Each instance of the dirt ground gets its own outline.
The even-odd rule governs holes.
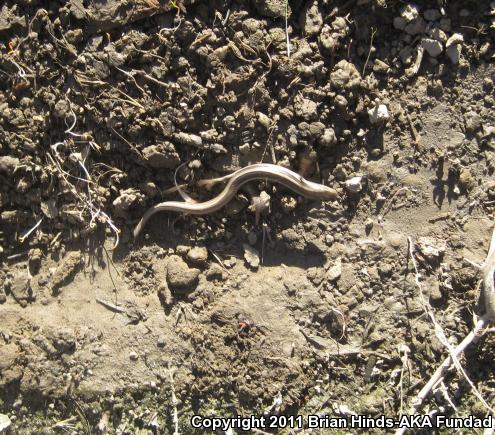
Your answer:
[[[4,1],[0,15],[0,433],[204,433],[212,432],[191,428],[190,416],[297,415],[395,417],[408,413],[414,398],[449,352],[424,309],[429,306],[452,346],[461,342],[485,308],[478,302],[481,276],[475,265],[486,257],[495,221],[494,2],[443,0],[413,3],[383,0],[318,1],[242,0]],[[340,192],[339,201],[323,202],[303,198],[281,185],[260,180],[245,187],[223,210],[200,217],[156,214],[136,241],[131,231],[148,208],[162,201],[180,199],[176,184],[200,202],[216,196],[221,186],[209,191],[195,184],[196,180],[219,177],[256,162],[277,163]],[[420,413],[483,417],[490,414],[464,376],[452,369],[422,404]],[[488,332],[460,358],[466,373],[487,405],[495,403],[495,337]],[[295,432],[265,428],[270,434]],[[339,433],[321,429],[311,433]]]

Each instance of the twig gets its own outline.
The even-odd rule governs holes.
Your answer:
[[[29,237],[30,234],[37,229],[42,222],[43,220],[43,216],[36,224],[23,235],[19,237],[20,244],[21,243],[23,243],[27,237]]]
[[[445,335],[439,337],[439,326],[430,310],[426,306],[422,292],[422,288],[419,281],[419,274],[413,252],[413,246],[411,238],[408,238],[409,246],[409,252],[416,274],[415,280],[420,292],[420,299],[427,314],[433,321],[437,335],[441,342],[447,345],[449,352],[447,357],[437,369],[425,386],[421,390],[413,401],[409,413],[414,414],[420,409],[424,401],[435,385],[439,383],[450,368],[452,364],[459,370],[468,382],[477,398],[483,403],[483,405],[493,413],[494,411],[486,402],[460,365],[458,357],[472,343],[476,343],[483,334],[481,330],[495,320],[495,300],[493,287],[494,283],[493,274],[495,270],[495,229],[494,227],[489,251],[485,261],[481,268],[483,274],[484,290],[484,294],[486,309],[485,315],[478,319],[473,328],[465,338],[454,349],[446,339]],[[402,428],[395,432],[396,435],[402,435],[406,429]]]
[[[174,425],[174,430],[173,435],[181,435],[179,434],[178,423],[179,423],[178,419],[177,404],[178,402],[175,393],[175,389],[173,376],[173,372],[169,364],[168,370],[170,383],[171,393],[171,402],[173,410],[172,419],[172,421]]]
[[[288,31],[288,0],[286,0],[285,3],[285,23],[286,39],[287,53],[287,57],[290,58],[291,51],[290,50],[290,43]]]
[[[104,300],[98,298],[94,299],[100,304],[110,310],[117,313],[125,313],[126,311],[127,310],[119,306],[113,304]]]
[[[369,62],[369,60],[373,46],[373,40],[377,29],[372,28],[371,38],[370,41],[370,45],[367,57],[363,68],[362,74],[364,78],[364,76],[368,62]]]

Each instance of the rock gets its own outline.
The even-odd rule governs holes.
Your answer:
[[[412,36],[424,33],[426,30],[426,24],[425,20],[421,17],[418,17],[417,19],[406,25],[405,29],[404,30],[407,34],[412,35]]]
[[[447,48],[454,45],[463,43],[464,42],[464,38],[462,34],[458,33],[454,33],[446,42],[446,46]]]
[[[307,2],[300,16],[299,22],[304,34],[308,36],[312,36],[316,35],[321,31],[323,23],[323,19],[318,7],[318,1]]]
[[[8,174],[12,173],[15,169],[16,167],[20,165],[20,163],[19,159],[14,157],[8,156],[0,156],[0,172],[3,172]]]
[[[466,131],[472,134],[478,130],[481,129],[482,125],[482,121],[481,116],[477,113],[473,111],[468,111],[464,116]]]
[[[444,31],[439,28],[436,27],[429,30],[428,35],[429,35],[431,39],[438,41],[445,44],[448,38]]]
[[[470,191],[471,190],[476,186],[476,182],[471,172],[468,168],[464,168],[460,170],[459,179],[459,183],[460,187],[466,191]]]
[[[43,256],[41,249],[37,248],[33,249],[31,249],[28,256],[28,264],[31,275],[36,275],[39,271],[41,264],[41,260]]]
[[[356,194],[360,192],[361,192],[363,186],[362,185],[362,177],[358,176],[356,176],[346,181],[345,184],[346,189],[351,193]]]
[[[373,108],[368,111],[369,118],[371,123],[374,124],[378,124],[385,123],[390,117],[387,107],[385,104],[378,104]]]
[[[0,434],[5,433],[6,433],[10,426],[11,426],[11,422],[10,418],[6,415],[4,414],[0,414]]]
[[[334,265],[326,272],[326,279],[331,282],[335,282],[336,281],[341,277],[342,271],[342,267],[341,258],[337,258]]]
[[[374,60],[373,71],[376,73],[382,74],[386,74],[390,69],[389,65],[379,59]]]
[[[441,18],[441,14],[439,10],[437,9],[428,9],[424,11],[423,16],[427,21],[435,21]]]
[[[32,296],[31,282],[26,271],[19,271],[14,274],[13,278],[5,280],[5,289],[9,291],[11,295],[21,307],[26,307],[28,303],[33,299]]]
[[[163,168],[168,169],[172,169],[176,167],[180,164],[180,158],[173,144],[169,142],[165,142],[165,143],[154,145],[149,146],[143,149],[142,153],[148,164],[153,168],[159,169]]]
[[[350,89],[358,87],[361,83],[361,76],[355,65],[345,60],[341,60],[335,65],[333,70],[330,74],[330,81],[333,88],[340,89]]]
[[[277,18],[281,17],[285,17],[286,13],[290,18],[291,12],[290,6],[286,0],[254,0],[254,5],[260,14],[269,17]],[[287,6],[287,11],[285,10]]]
[[[337,140],[335,133],[335,132],[332,128],[328,128],[324,130],[323,135],[319,138],[318,143],[321,145],[326,147],[330,147],[336,144]]]
[[[58,208],[54,199],[49,199],[41,202],[40,206],[43,213],[47,218],[51,219],[55,219],[59,215],[59,211]]]
[[[174,292],[182,293],[191,292],[195,289],[198,283],[198,278],[201,270],[194,268],[190,268],[182,258],[176,255],[171,255],[167,263],[167,274],[166,278],[169,288]]]
[[[181,132],[174,135],[174,139],[181,144],[187,146],[189,146],[197,148],[202,148],[203,144],[203,141],[201,137],[197,135],[183,132]]]
[[[446,48],[446,54],[451,62],[456,65],[459,63],[460,58],[462,50],[462,46],[461,44],[458,44],[454,45],[449,46],[451,47]]]
[[[224,270],[220,265],[216,263],[212,263],[206,273],[206,279],[209,281],[219,280],[223,280],[224,276]]]
[[[203,266],[206,264],[208,256],[208,251],[206,247],[202,247],[198,246],[194,247],[188,251],[187,255],[187,259],[191,262],[199,266]]]
[[[401,17],[408,23],[410,23],[415,20],[419,17],[419,8],[417,5],[410,3],[412,4],[407,4],[402,7],[400,13]]]
[[[446,248],[445,245],[438,243],[434,245],[432,240],[426,237],[422,237],[418,239],[417,248],[422,257],[428,262],[434,264],[439,264],[440,259],[443,257]]]
[[[434,58],[438,57],[442,52],[443,50],[442,43],[436,40],[426,38],[422,40],[422,44],[428,54]]]
[[[56,269],[51,278],[51,282],[53,291],[57,291],[63,286],[64,286],[71,282],[74,278],[80,267],[82,263],[82,257],[81,252],[77,251],[70,251]]]
[[[257,250],[248,244],[243,244],[244,252],[244,257],[247,263],[251,268],[256,269],[259,267],[260,261],[259,254]]]
[[[157,346],[160,348],[164,348],[166,346],[167,340],[165,335],[160,335],[157,340]]]
[[[120,191],[120,196],[116,198],[113,202],[114,212],[116,216],[123,217],[127,216],[127,210],[132,206],[144,200],[144,195],[143,195],[135,189],[131,188]]]
[[[393,21],[393,25],[395,29],[400,30],[404,30],[407,24],[407,22],[401,17],[394,17]]]
[[[22,12],[18,10],[17,4],[10,9],[4,5],[0,11],[0,32],[10,31],[11,30],[25,28],[26,26],[26,19]]]
[[[64,99],[63,99],[61,100],[60,100],[55,104],[53,108],[53,112],[54,116],[60,119],[64,119],[68,117],[71,113],[71,109],[68,101]]]
[[[294,103],[294,107],[296,115],[301,117],[306,120],[314,120],[318,118],[317,106],[316,102],[309,99],[303,97],[299,94],[295,99]]]
[[[133,361],[137,361],[139,357],[137,353],[135,351],[131,351],[129,354],[129,359]]]

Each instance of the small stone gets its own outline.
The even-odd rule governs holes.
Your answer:
[[[0,414],[0,433],[6,433],[7,429],[11,426],[11,422],[10,418],[6,415],[4,414]]]
[[[326,275],[326,279],[330,281],[330,282],[334,282],[338,280],[341,276],[342,272],[342,269],[341,258],[338,258],[333,266],[327,271]]]
[[[135,361],[137,361],[139,357],[137,353],[135,351],[131,351],[129,354],[129,356],[130,360]]]
[[[303,30],[304,34],[308,36],[312,36],[316,35],[321,31],[323,24],[323,19],[322,15],[319,11],[318,5],[319,1],[314,1],[312,2],[308,2],[304,8],[300,16],[300,25]]]
[[[373,70],[375,73],[386,74],[390,69],[389,65],[379,59],[377,59],[374,61]]]
[[[56,292],[60,290],[60,288],[70,283],[74,278],[76,274],[79,270],[81,266],[83,261],[82,257],[81,252],[77,251],[70,251],[63,260],[55,270],[51,279],[52,290]]]
[[[456,66],[459,62],[462,50],[462,46],[461,44],[457,44],[451,46],[446,49],[446,53],[450,61]]]
[[[430,29],[428,33],[431,39],[444,43],[446,42],[448,38],[444,31],[439,28],[435,27],[435,28]]]
[[[406,25],[405,29],[404,30],[407,34],[412,35],[412,36],[424,33],[426,30],[426,22],[422,17],[418,17],[417,19]]]
[[[441,18],[441,14],[439,10],[437,9],[426,9],[423,14],[424,18],[428,21],[435,21]]]
[[[41,249],[37,248],[30,250],[29,254],[28,255],[28,264],[31,275],[36,275],[39,271],[41,264],[41,260],[43,256]]]
[[[453,45],[460,44],[464,42],[464,38],[462,34],[458,33],[454,33],[446,42],[446,46],[447,48]]]
[[[16,167],[20,165],[20,160],[17,158],[9,156],[0,156],[0,172],[4,172],[9,173],[13,172],[16,168]]]
[[[415,20],[419,17],[419,9],[417,5],[411,4],[407,4],[401,8],[401,10],[400,14],[403,19],[408,23],[409,23]]]
[[[354,64],[349,62],[345,60],[340,60],[335,66],[333,70],[330,74],[330,81],[333,88],[340,89],[352,89],[359,86],[361,83],[361,75]]]
[[[197,148],[202,148],[203,144],[203,141],[201,137],[197,135],[193,134],[189,134],[184,132],[181,132],[174,135],[174,139],[178,142],[183,145],[190,146]]]
[[[180,164],[180,158],[173,144],[169,142],[163,142],[165,143],[149,146],[144,148],[142,152],[143,156],[146,160],[150,167],[157,169],[172,169],[176,167]]]
[[[387,107],[385,104],[378,104],[373,108],[368,111],[369,118],[371,123],[374,124],[385,123],[390,117]]]
[[[258,121],[264,128],[268,129],[271,125],[271,121],[269,117],[263,113],[262,112],[258,112],[256,113]]]
[[[464,116],[465,121],[466,131],[473,133],[482,128],[482,121],[481,116],[477,113],[473,111],[468,111]]]
[[[439,243],[438,242],[435,246],[433,241],[426,237],[421,237],[418,241],[417,246],[419,251],[424,259],[432,263],[437,263],[444,254],[446,249],[444,245]]]
[[[256,244],[257,240],[257,236],[255,232],[254,231],[250,231],[248,234],[247,239],[248,237],[248,242],[251,246],[252,245]]]
[[[401,17],[394,17],[393,21],[393,25],[395,29],[400,30],[404,30],[407,24],[407,22]]]
[[[251,268],[256,269],[259,267],[260,261],[259,254],[257,250],[251,246],[247,244],[243,244],[244,252],[244,257],[246,261]]]
[[[195,264],[200,266],[204,266],[206,264],[208,256],[208,251],[206,247],[201,247],[197,246],[188,251],[187,255],[187,259],[191,262]]]
[[[436,40],[424,38],[422,42],[423,47],[424,47],[428,54],[434,58],[438,57],[442,52],[443,50],[442,43]]]
[[[239,151],[242,155],[246,155],[251,151],[251,147],[250,147],[249,143],[245,143],[245,144],[239,146]]]
[[[466,191],[470,191],[471,190],[476,186],[476,182],[471,172],[468,168],[464,168],[460,171],[459,178],[459,183],[460,187]]]
[[[362,188],[362,177],[358,176],[356,176],[346,181],[345,184],[346,189],[351,193],[355,194],[361,192]]]
[[[160,348],[164,348],[166,345],[167,340],[166,339],[165,335],[160,335],[157,340],[157,346]]]
[[[332,128],[329,128],[325,129],[322,136],[318,139],[319,144],[325,147],[330,147],[336,144],[337,140],[335,133],[335,132]]]
[[[209,281],[222,280],[224,277],[224,270],[220,265],[216,263],[212,263],[206,273],[206,279]]]
[[[194,291],[198,283],[198,278],[200,273],[199,269],[189,267],[182,258],[176,255],[171,255],[167,263],[167,284],[172,291],[181,293]]]

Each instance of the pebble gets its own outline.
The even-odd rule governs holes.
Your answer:
[[[322,28],[323,24],[323,19],[322,15],[319,11],[318,5],[319,1],[313,1],[308,3],[304,8],[300,16],[300,25],[303,30],[305,35],[312,36],[319,34]]]
[[[351,193],[357,193],[361,192],[362,188],[362,177],[358,176],[356,176],[346,181],[345,184],[346,189]]]
[[[450,46],[446,48],[446,54],[451,62],[455,65],[459,63],[462,50],[462,45],[460,44],[456,44]]]
[[[259,267],[260,261],[259,254],[257,250],[251,246],[247,244],[243,244],[244,252],[244,257],[247,263],[251,268],[256,269]]]
[[[369,118],[371,123],[374,124],[385,123],[390,117],[387,106],[384,104],[378,104],[373,108],[368,111]]]
[[[415,20],[419,17],[419,10],[418,6],[415,5],[410,3],[411,4],[407,4],[401,8],[401,10],[400,14],[403,19],[408,23],[409,23]]]
[[[135,351],[131,351],[129,354],[129,356],[130,360],[135,361],[139,359],[138,355]]]
[[[435,21],[441,18],[442,15],[438,9],[426,9],[423,14],[424,18],[428,21]]]
[[[157,340],[157,346],[160,348],[164,348],[166,344],[166,339],[165,335],[160,335]]]
[[[340,60],[335,66],[333,70],[330,74],[330,81],[333,87],[337,89],[351,89],[356,87],[360,85],[361,81],[361,76],[355,65],[345,60]]]
[[[187,259],[191,262],[195,264],[200,266],[204,266],[206,264],[208,256],[208,251],[206,247],[202,247],[198,246],[194,247],[188,251],[187,255]]]
[[[11,426],[11,420],[8,416],[4,414],[0,414],[0,433],[4,433],[4,430],[6,433],[7,429]]]
[[[176,255],[171,255],[167,264],[167,275],[166,279],[169,287],[172,291],[181,292],[188,292],[192,291],[196,288],[198,281],[198,277],[200,273],[200,270],[195,268],[190,268],[182,258]]]
[[[336,144],[337,143],[337,139],[335,133],[335,132],[332,128],[328,128],[326,129],[325,129],[322,135],[318,140],[319,144],[326,147],[330,147]]]
[[[441,53],[442,53],[443,49],[441,42],[437,40],[424,38],[426,39],[423,39],[422,44],[428,54],[434,58],[438,57]]]
[[[216,263],[212,263],[206,273],[206,278],[208,281],[219,280],[223,280],[224,278],[224,270],[220,265]]]
[[[341,258],[338,258],[333,266],[327,271],[326,275],[326,279],[330,281],[330,282],[334,282],[338,280],[341,276],[342,272],[342,267]]]

